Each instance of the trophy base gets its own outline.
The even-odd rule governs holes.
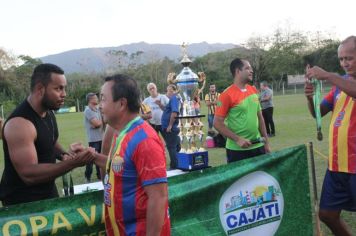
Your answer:
[[[201,169],[208,168],[208,153],[209,152],[205,151],[204,152],[184,153],[177,153],[177,169],[185,170],[186,171],[197,170]]]

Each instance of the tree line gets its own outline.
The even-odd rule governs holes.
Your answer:
[[[336,52],[340,42],[328,35],[317,32],[313,34],[283,29],[277,29],[272,35],[264,36],[257,36],[249,38],[246,44],[225,51],[210,53],[201,57],[191,58],[193,62],[190,67],[195,72],[204,71],[207,78],[207,84],[216,84],[218,91],[222,91],[231,83],[232,79],[229,69],[230,62],[237,57],[249,60],[254,70],[254,83],[257,87],[260,81],[268,81],[277,90],[281,88],[282,84],[287,82],[287,75],[303,74],[306,64],[317,65],[329,71],[342,73]],[[88,72],[67,74],[67,91],[66,106],[75,106],[78,102],[85,105],[85,95],[89,92],[98,92],[105,76],[115,73],[124,73],[130,75],[137,80],[144,96],[148,96],[146,86],[150,82],[154,82],[161,93],[165,93],[167,84],[166,79],[169,72],[179,73],[183,67],[178,62],[168,58],[158,59],[151,55],[150,63],[142,64],[140,59],[146,53],[139,51],[130,55],[123,51],[110,51],[107,55],[111,60],[117,62],[115,66],[101,73]],[[5,112],[5,117],[28,95],[30,84],[30,77],[34,68],[42,61],[25,55],[15,56],[0,48],[0,102]]]

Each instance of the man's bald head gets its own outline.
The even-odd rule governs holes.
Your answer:
[[[340,46],[353,44],[353,50],[356,50],[356,36],[352,36],[354,35],[350,36],[343,40],[340,44]]]

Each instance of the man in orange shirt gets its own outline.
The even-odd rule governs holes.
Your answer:
[[[233,84],[226,89],[219,97],[215,114],[214,123],[214,127],[223,135],[227,138],[226,146],[227,158],[228,163],[264,154],[270,152],[270,150],[264,120],[263,118],[256,88],[248,84],[252,79],[253,71],[251,66],[248,61],[237,58],[230,63],[230,70],[233,77]],[[265,144],[254,140],[261,140],[261,136],[264,137]]]

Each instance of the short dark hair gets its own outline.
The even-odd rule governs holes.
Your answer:
[[[115,83],[112,87],[112,94],[113,100],[114,102],[120,99],[121,98],[126,98],[129,111],[134,112],[139,112],[141,102],[140,101],[140,91],[138,86],[136,80],[135,80],[129,76],[121,74],[118,74],[104,78],[105,82],[113,81]]]
[[[32,92],[36,84],[40,83],[44,85],[45,86],[49,85],[48,84],[51,80],[51,74],[54,73],[62,75],[64,74],[64,72],[59,66],[52,64],[48,63],[44,63],[37,66],[35,68],[31,77],[31,83],[30,87]]]
[[[239,58],[235,58],[230,64],[230,71],[232,75],[232,77],[236,77],[235,76],[236,69],[242,70],[242,69],[244,65],[243,60]]]
[[[91,98],[95,96],[97,96],[97,94],[95,93],[90,92],[90,94],[89,92],[86,96],[86,98],[87,104]]]
[[[173,88],[172,89],[175,93],[177,90],[177,86],[173,84],[169,84],[167,87]]]

